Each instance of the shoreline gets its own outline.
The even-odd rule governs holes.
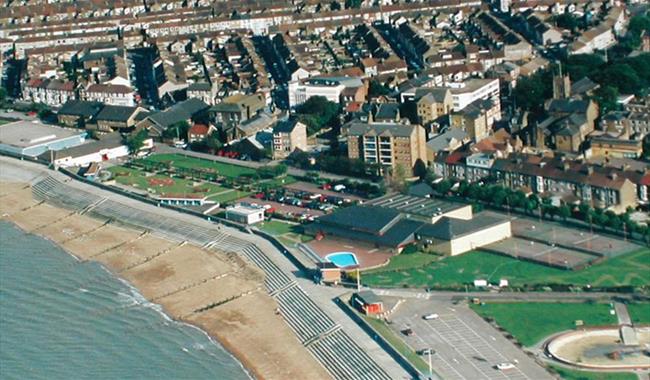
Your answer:
[[[200,247],[167,239],[163,236],[131,226],[90,217],[34,200],[28,183],[0,182],[2,219],[11,223],[22,231],[47,240],[75,258],[79,262],[94,261],[148,302],[159,307],[158,311],[176,323],[184,324],[199,330],[236,360],[250,379],[330,378],[326,371],[299,342],[282,317],[276,313],[277,305],[263,288],[264,277],[261,271],[239,257],[216,251],[207,251]]]
[[[91,260],[83,260],[65,247],[50,239],[48,236],[28,231],[9,219],[2,219],[5,222],[16,228],[26,234],[45,240],[54,245],[62,251],[75,259],[78,263],[82,263],[86,261],[91,261],[97,264],[113,278],[123,284],[133,293],[135,293],[134,298],[142,298],[143,303],[147,303],[152,306],[144,305],[143,306],[152,309],[166,320],[175,324],[186,326],[196,330],[204,334],[211,343],[220,348],[231,358],[233,359],[248,377],[250,380],[263,378],[252,374],[250,368],[246,367],[242,361],[237,356],[234,349],[232,351],[225,346],[216,338],[198,326],[175,318],[166,311],[163,305],[150,301],[142,294],[140,290],[127,280],[121,277],[103,263]],[[0,186],[3,184],[0,181]]]

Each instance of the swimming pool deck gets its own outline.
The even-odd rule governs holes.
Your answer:
[[[329,255],[333,253],[349,252],[355,255],[359,264],[359,269],[366,269],[383,265],[394,255],[386,250],[378,249],[373,246],[354,241],[330,237],[326,237],[320,241],[314,240],[308,243],[309,247],[320,257],[324,259]]]

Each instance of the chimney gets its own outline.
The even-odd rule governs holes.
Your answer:
[[[593,175],[594,171],[594,170],[593,166],[587,166],[586,169],[586,174],[589,175]]]
[[[564,162],[562,169],[565,171],[568,171],[570,168],[570,164],[568,162]]]
[[[612,180],[616,180],[618,176],[617,173],[613,172],[611,174],[610,172],[610,177]]]

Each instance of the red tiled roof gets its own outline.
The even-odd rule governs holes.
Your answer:
[[[209,131],[209,127],[207,125],[203,124],[199,124],[197,123],[192,126],[189,131],[189,134],[194,135],[207,135]]]

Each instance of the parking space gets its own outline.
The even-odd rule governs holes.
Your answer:
[[[450,302],[410,299],[401,304],[399,308],[389,317],[391,327],[415,350],[430,348],[436,352],[431,357],[433,370],[445,379],[553,379],[550,375],[523,352],[502,336],[500,332],[484,321],[464,304],[454,305]],[[510,363],[514,367],[502,370],[497,369],[497,364]],[[435,319],[425,320],[423,316],[432,313],[438,314]],[[402,332],[409,328],[413,333],[407,336]]]

